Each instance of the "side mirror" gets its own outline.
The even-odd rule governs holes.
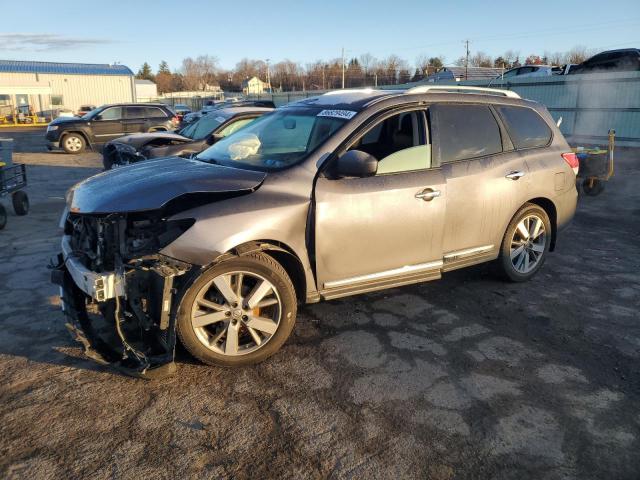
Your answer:
[[[94,121],[98,121],[102,120],[102,115],[99,114],[97,115],[93,118]]]
[[[219,133],[217,133],[210,135],[207,139],[207,144],[212,145],[214,144],[225,137],[224,135]]]
[[[343,154],[337,161],[336,170],[335,172],[338,177],[368,177],[373,176],[376,174],[378,166],[378,161],[372,154],[357,150],[350,150]]]

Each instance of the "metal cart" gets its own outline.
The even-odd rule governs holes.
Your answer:
[[[580,163],[578,175],[578,180],[581,181],[582,189],[585,194],[591,196],[598,196],[605,188],[605,184],[612,176],[614,172],[614,156],[615,134],[615,130],[609,130],[608,135],[608,142],[607,149],[599,148],[590,148],[580,147],[574,148]]]
[[[12,157],[11,140],[7,139],[0,139],[0,198],[11,195],[13,207],[16,214],[20,216],[28,214],[29,208],[29,201],[27,193],[23,190],[27,184],[26,166],[23,164],[13,164]],[[7,220],[7,212],[4,206],[0,202],[0,230],[5,227]]]

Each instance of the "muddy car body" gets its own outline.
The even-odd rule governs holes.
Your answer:
[[[62,296],[70,327],[87,347],[88,354],[138,375],[163,374],[172,369],[176,331],[189,351],[207,364],[240,365],[261,361],[278,350],[293,329],[297,305],[440,278],[443,272],[495,259],[509,279],[522,282],[535,274],[554,245],[558,233],[571,219],[576,208],[575,158],[544,106],[498,91],[446,91],[430,87],[403,91],[349,91],[327,94],[282,107],[201,153],[197,160],[161,159],[106,172],[82,182],[70,191],[63,223],[65,234],[54,281],[62,286]],[[99,332],[110,331],[112,342]]]
[[[103,163],[105,170],[111,169],[114,165],[118,166],[130,164],[149,159],[173,156],[182,156],[187,157],[199,153],[213,144],[218,140],[234,132],[260,116],[272,111],[272,108],[247,107],[220,109],[215,115],[207,116],[175,132],[160,132],[142,133],[121,137],[106,144],[103,150]]]

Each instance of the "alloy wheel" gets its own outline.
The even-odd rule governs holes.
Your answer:
[[[261,348],[271,339],[276,332],[280,323],[282,312],[282,303],[276,287],[265,278],[255,273],[246,271],[234,271],[217,276],[199,290],[191,310],[191,324],[198,340],[207,348],[219,354],[231,356],[245,355]]]
[[[82,142],[78,137],[74,136],[70,136],[65,139],[65,145],[69,151],[73,152],[77,152],[81,150],[82,146]]]
[[[545,228],[544,221],[538,215],[532,214],[526,216],[519,221],[514,231],[511,242],[510,253],[511,262],[514,268],[518,273],[525,274],[534,270],[539,263],[546,250],[546,244],[548,236]]]

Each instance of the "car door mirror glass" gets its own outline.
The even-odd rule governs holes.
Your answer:
[[[366,177],[375,176],[378,165],[378,161],[372,154],[357,150],[349,150],[338,159],[335,172],[337,177],[357,177],[361,178]]]

